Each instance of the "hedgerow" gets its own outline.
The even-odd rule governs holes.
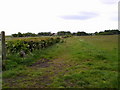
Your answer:
[[[46,48],[56,43],[60,42],[61,39],[58,37],[54,38],[48,38],[44,39],[40,40],[42,39],[38,40],[39,39],[38,37],[35,41],[35,39],[33,40],[29,38],[27,39],[19,39],[8,41],[6,42],[7,52],[8,54],[13,53],[18,53],[22,51],[24,51],[26,53],[32,52],[33,51],[37,49],[37,50],[40,49]]]

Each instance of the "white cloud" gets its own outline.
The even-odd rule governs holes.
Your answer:
[[[107,4],[114,4],[118,3],[119,0],[100,0],[102,3]]]

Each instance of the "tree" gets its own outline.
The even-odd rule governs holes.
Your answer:
[[[13,37],[17,37],[19,35],[15,34],[12,34]]]
[[[80,32],[77,32],[77,36],[84,36],[89,35],[85,32],[84,31]]]
[[[19,31],[18,33],[18,37],[22,37],[23,36]]]
[[[63,36],[66,35],[71,35],[71,32],[69,31],[61,31],[57,32],[57,35]]]

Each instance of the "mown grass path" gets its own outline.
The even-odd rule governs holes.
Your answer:
[[[118,72],[117,67],[118,69],[118,61],[117,49],[118,51],[117,42],[117,36],[88,36],[84,37],[73,37],[65,39],[65,43],[60,43],[53,46],[44,50],[44,55],[40,59],[30,66],[28,67],[24,66],[13,70],[12,74],[10,70],[5,72],[3,86],[4,88],[11,87],[16,88],[14,87],[23,88],[63,88],[67,87],[67,88],[71,87],[76,88],[85,88],[83,87],[92,88],[96,88],[94,87],[101,88],[106,88],[104,87],[111,88],[117,88],[118,86],[117,75],[118,77]]]

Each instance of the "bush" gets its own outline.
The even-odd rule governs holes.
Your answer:
[[[23,39],[19,40],[7,41],[6,45],[7,47],[7,52],[8,54],[15,53],[20,53],[22,51],[26,53],[32,52],[33,51],[37,49],[41,49],[46,48],[56,43],[60,42],[60,38],[56,37],[58,38],[49,38],[44,40],[40,40],[38,41],[37,39],[33,41],[32,41],[28,38],[30,40],[21,40]]]

